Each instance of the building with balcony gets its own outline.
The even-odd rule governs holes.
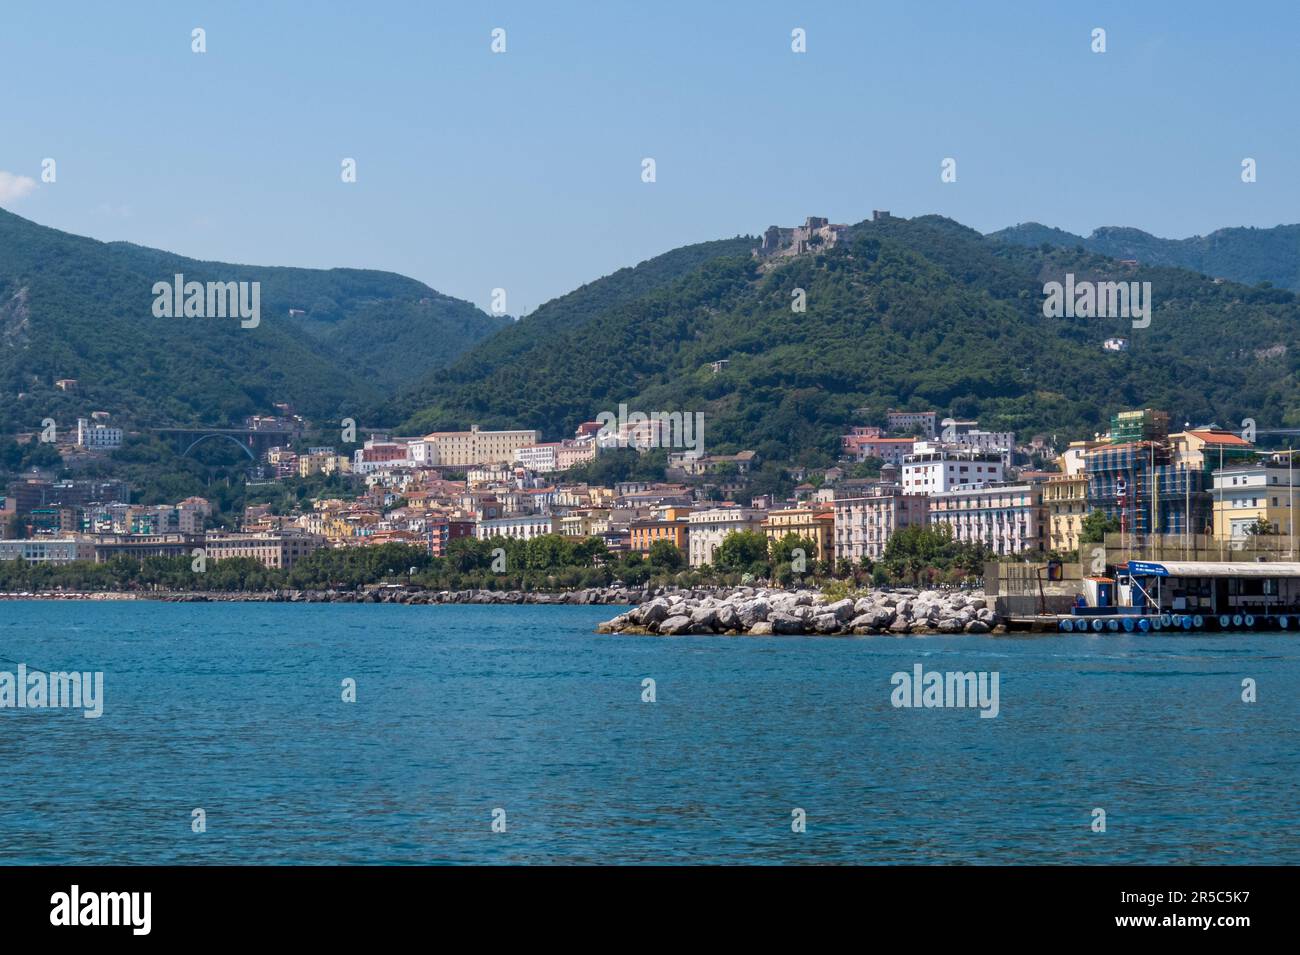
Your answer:
[[[654,509],[653,517],[632,520],[629,525],[629,550],[647,555],[655,542],[662,540],[666,540],[675,545],[684,557],[689,555],[690,516],[692,507],[671,505]]]
[[[688,562],[693,569],[713,563],[716,549],[729,534],[739,532],[761,532],[765,513],[756,509],[736,506],[718,506],[692,512],[689,516],[689,547]]]
[[[985,544],[996,555],[1011,555],[1046,551],[1048,538],[1043,499],[1043,485],[1038,483],[1020,483],[978,487],[960,487],[930,495],[929,518],[931,525],[947,524],[955,541]]]
[[[1060,474],[1049,477],[1043,485],[1043,499],[1048,521],[1048,548],[1060,554],[1078,550],[1083,522],[1088,513],[1087,494],[1087,477],[1082,474]]]
[[[886,485],[874,488],[860,496],[837,498],[833,503],[834,527],[833,553],[836,560],[848,560],[858,565],[864,557],[874,561],[881,558],[889,538],[899,529],[909,526],[926,524],[928,519],[927,499],[925,495],[905,493],[899,486]]]
[[[941,493],[954,488],[1001,482],[1004,477],[1004,465],[1002,455],[996,452],[952,448],[919,441],[913,452],[905,457],[901,469],[901,487],[905,492],[913,494],[930,494]]]
[[[834,509],[827,504],[770,510],[762,525],[763,531],[769,542],[780,541],[790,534],[811,540],[815,546],[815,553],[807,555],[808,560],[832,559],[834,555]]]
[[[482,520],[477,523],[475,535],[478,539],[490,539],[494,537],[504,537],[520,540],[530,540],[536,537],[559,533],[559,523],[557,518],[549,515],[528,515],[521,514],[510,516]]]
[[[1294,510],[1297,494],[1296,482],[1300,479],[1294,468],[1272,462],[1239,466],[1213,471],[1212,478],[1213,533],[1218,539],[1241,540],[1267,525],[1271,534],[1294,536]]]
[[[270,568],[280,568],[291,569],[298,561],[307,557],[324,544],[323,538],[300,530],[284,529],[279,531],[247,534],[237,533],[209,532],[205,537],[203,546],[209,558],[217,561],[229,558],[251,558]]]
[[[28,540],[0,540],[0,560],[20,560],[35,564],[63,565],[78,561],[90,561],[94,559],[94,547],[90,542],[71,538],[37,538]]]

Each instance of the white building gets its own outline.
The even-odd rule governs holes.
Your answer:
[[[555,517],[547,515],[519,515],[478,521],[475,536],[480,539],[489,539],[495,537],[505,537],[523,540],[529,540],[540,536],[559,533],[559,523]]]
[[[1047,550],[1047,522],[1043,502],[1043,489],[1041,484],[1004,485],[963,487],[931,494],[929,501],[929,520],[932,525],[947,523],[955,541],[983,543],[999,556]]]
[[[935,494],[958,487],[998,482],[1003,481],[1004,471],[1002,456],[996,452],[956,449],[918,441],[912,454],[905,456],[901,471],[901,487],[904,492],[914,494]]]
[[[550,443],[541,443],[520,447],[514,451],[514,462],[535,472],[542,473],[557,471],[558,461],[558,452],[561,446],[557,441]]]
[[[98,423],[91,423],[87,418],[77,418],[77,434],[76,445],[82,447],[93,450],[113,450],[121,447],[123,439],[123,430]]]
[[[963,432],[958,432],[954,437],[952,443],[959,447],[986,451],[1009,452],[1015,448],[1015,432],[995,432],[973,429]]]
[[[30,563],[53,564],[66,564],[78,560],[94,561],[94,547],[92,543],[69,539],[36,538],[27,540],[0,540],[0,560],[11,560],[20,559]]]
[[[734,532],[755,531],[761,532],[765,512],[751,508],[739,507],[714,507],[705,510],[695,511],[689,514],[688,555],[689,566],[694,568],[713,563],[715,552],[727,535]]]
[[[200,497],[191,497],[183,500],[176,505],[176,512],[178,529],[181,533],[196,534],[205,530],[207,520],[212,516],[212,507],[209,501]]]

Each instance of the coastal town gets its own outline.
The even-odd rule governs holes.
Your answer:
[[[571,477],[605,454],[631,448],[639,454],[672,445],[674,421],[653,414],[583,422],[565,441],[542,441],[539,431],[470,429],[405,437],[386,432],[365,432],[350,454],[333,446],[299,445],[306,423],[286,406],[275,416],[250,417],[233,429],[172,429],[182,445],[225,437],[255,459],[249,489],[327,477],[335,493],[302,499],[289,509],[249,503],[230,526],[216,524],[212,502],[199,495],[160,505],[132,503],[133,488],[125,480],[58,477],[50,467],[9,482],[0,501],[0,560],[47,565],[201,556],[196,571],[235,557],[287,572],[318,551],[403,545],[436,560],[453,554],[460,540],[518,545],[549,536],[587,544],[590,564],[620,560],[614,572],[582,582],[618,581],[639,557],[656,570],[707,572],[723,567],[782,584],[805,577],[866,576],[888,583],[881,562],[901,531],[925,528],[969,549],[973,559],[956,568],[919,568],[913,582],[953,585],[978,579],[984,563],[1083,559],[1082,544],[1103,539],[1085,525],[1135,541],[1166,537],[1200,540],[1235,550],[1260,535],[1291,535],[1294,489],[1289,451],[1263,451],[1243,433],[1211,424],[1171,429],[1167,413],[1151,408],[1114,412],[1109,432],[1056,445],[1047,434],[1024,439],[930,410],[887,410],[879,421],[854,426],[841,438],[841,462],[825,469],[785,468],[793,486],[789,494],[755,493],[751,483],[759,463],[754,451],[710,455],[698,448],[668,451],[662,480],[622,480],[603,485]],[[58,449],[65,467],[87,457],[111,459],[128,435],[101,413],[82,418]],[[17,436],[19,443],[42,440],[33,433]],[[748,549],[723,546],[728,541],[750,542]]]

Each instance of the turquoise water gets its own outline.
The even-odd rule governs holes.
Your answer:
[[[96,721],[74,711],[0,709],[0,863],[1300,863],[1300,641],[1293,635],[774,638],[596,636],[591,629],[623,608],[0,602],[0,656],[32,667],[104,671],[104,715]],[[893,707],[891,674],[929,669],[998,672],[999,715],[981,719],[976,709]],[[1258,703],[1241,702],[1243,678],[1257,681]],[[357,703],[341,701],[343,679],[356,679]],[[641,702],[644,678],[656,680],[656,703]],[[1106,833],[1091,832],[1094,808],[1106,810]],[[207,832],[190,831],[195,807],[206,812]],[[806,832],[791,831],[793,809],[806,811]],[[505,832],[492,832],[493,809],[505,809]]]

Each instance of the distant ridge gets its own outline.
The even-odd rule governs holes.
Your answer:
[[[1038,227],[1033,241],[1015,243],[989,237],[942,216],[882,216],[847,227],[833,245],[779,258],[754,257],[755,238],[686,246],[576,289],[486,341],[397,401],[391,416],[409,433],[470,426],[540,428],[551,441],[625,402],[632,411],[702,412],[709,451],[756,450],[762,459],[824,466],[839,457],[839,437],[850,425],[882,423],[886,408],[933,409],[1028,437],[1036,433],[1087,434],[1106,429],[1114,409],[1150,405],[1167,409],[1181,421],[1241,421],[1245,416],[1300,425],[1299,350],[1293,346],[1300,316],[1296,295],[1289,290],[1253,288],[1166,266],[1129,265]],[[1151,281],[1155,313],[1148,329],[1121,318],[1047,319],[1043,315],[1044,284],[1068,274],[1095,281]],[[1112,336],[1132,342],[1125,352],[1102,348]]]
[[[1219,229],[1207,235],[1180,239],[1163,239],[1136,228],[1111,226],[1098,228],[1085,237],[1030,221],[989,234],[991,239],[1027,246],[1047,244],[1059,247],[1080,247],[1116,259],[1135,259],[1146,265],[1171,266],[1251,285],[1268,282],[1277,287],[1300,291],[1300,224],[1280,225],[1269,228],[1236,227]]]
[[[92,410],[103,410],[137,425],[224,423],[249,414],[273,412],[273,403],[286,402],[309,416],[358,418],[403,386],[455,360],[463,351],[511,322],[509,318],[488,315],[470,303],[448,297],[415,280],[392,273],[368,270],[267,267],[206,262],[125,242],[102,242],[49,228],[0,209],[0,430],[32,427],[49,416],[67,428]],[[238,319],[159,318],[152,315],[152,285],[171,281],[178,272],[191,282],[260,282],[261,321],[256,328],[241,328]],[[76,379],[76,392],[56,388],[55,380]]]

